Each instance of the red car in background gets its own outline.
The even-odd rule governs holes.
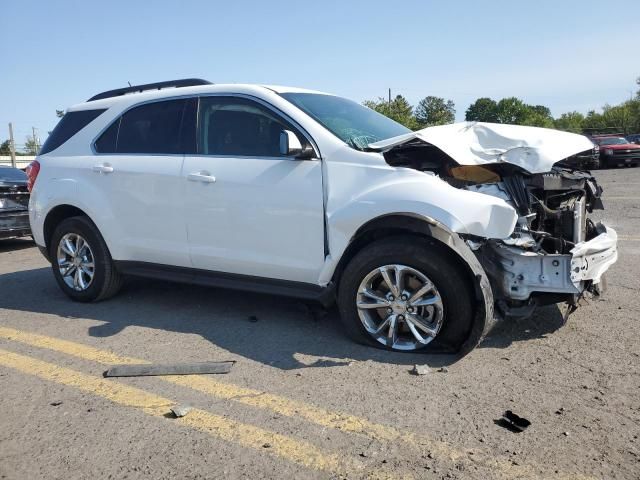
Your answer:
[[[637,166],[640,162],[640,145],[629,142],[624,136],[618,135],[603,135],[599,136],[594,136],[590,139],[599,146],[600,158],[600,168],[609,168],[619,166]]]

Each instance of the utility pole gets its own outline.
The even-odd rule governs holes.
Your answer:
[[[388,91],[388,104],[390,108],[391,105],[391,88],[389,88]]]
[[[14,140],[12,123],[10,121],[9,123],[9,129],[10,143],[10,147],[11,163],[13,168],[16,168],[16,162],[15,145]]]
[[[32,134],[35,151],[36,156],[39,150],[39,142],[37,137],[36,136],[36,128],[32,126]]]

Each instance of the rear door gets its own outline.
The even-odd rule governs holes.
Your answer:
[[[106,195],[108,204],[112,207],[109,218],[102,220],[108,224],[111,243],[117,245],[117,260],[130,260],[178,266],[190,266],[185,226],[183,216],[183,196],[186,188],[180,177],[183,159],[185,131],[191,128],[195,133],[193,121],[189,126],[185,119],[194,116],[197,99],[171,99],[143,104],[128,110],[99,137],[94,146],[97,154],[93,159],[92,172],[94,185]]]
[[[324,260],[324,220],[321,160],[317,158],[303,160],[281,155],[279,148],[280,133],[284,130],[292,130],[304,145],[308,139],[292,122],[269,106],[249,98],[230,96],[201,97],[198,112],[197,155],[186,155],[182,175],[186,186],[185,213],[192,265],[197,268],[253,276],[316,283]]]

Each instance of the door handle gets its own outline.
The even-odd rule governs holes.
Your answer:
[[[96,165],[92,168],[94,172],[103,173],[112,173],[114,170],[112,166],[108,164],[104,163],[106,164]]]
[[[205,171],[203,171],[199,172],[191,173],[187,175],[187,179],[190,181],[198,181],[204,183],[212,183],[216,182],[216,178]]]

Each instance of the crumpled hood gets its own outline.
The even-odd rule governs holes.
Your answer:
[[[593,144],[586,136],[550,129],[516,125],[475,122],[460,122],[447,125],[431,127],[374,143],[367,146],[371,150],[384,152],[413,140],[421,140],[440,149],[461,165],[482,165],[496,163],[508,163],[516,165],[531,173],[542,173],[550,171],[554,164],[571,156],[593,148]]]

